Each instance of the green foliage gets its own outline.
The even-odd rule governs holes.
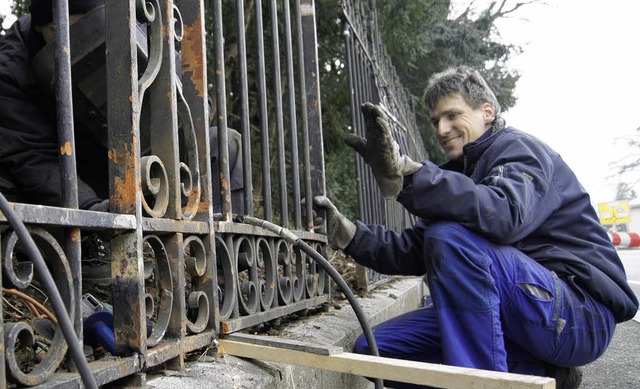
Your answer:
[[[506,8],[507,0],[493,1],[475,16],[468,8],[454,19],[449,16],[450,2],[441,0],[425,0],[408,2],[395,0],[384,2],[378,2],[379,22],[381,34],[398,73],[403,83],[416,100],[420,98],[430,76],[451,66],[468,65],[480,70],[492,88],[499,102],[505,110],[515,105],[516,99],[514,92],[519,75],[508,69],[508,62],[512,55],[520,53],[521,48],[498,41],[499,37],[495,27],[495,21],[517,11],[524,3],[518,3],[510,8]],[[443,162],[445,157],[435,139],[430,122],[422,104],[416,104],[416,113],[422,136],[428,151],[435,163]]]
[[[27,13],[30,2],[29,0],[13,0],[11,6],[11,15],[16,15],[14,16],[19,17]],[[3,25],[5,20],[8,15],[0,15],[0,36],[5,35],[7,29],[5,29]]]
[[[12,14],[17,16],[18,17],[19,17],[27,13],[28,13],[28,8],[30,4],[30,0],[13,0],[13,4],[11,8],[12,10]]]

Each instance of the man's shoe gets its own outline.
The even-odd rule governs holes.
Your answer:
[[[582,379],[583,372],[581,368],[575,367],[566,368],[564,367],[551,367],[549,373],[549,377],[555,378],[556,382],[556,389],[576,389],[580,386]]]

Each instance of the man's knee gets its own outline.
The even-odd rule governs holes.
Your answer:
[[[462,235],[465,235],[470,231],[457,222],[445,221],[438,221],[430,224],[426,227],[424,234],[426,238],[432,239],[436,239],[446,241],[454,241]]]

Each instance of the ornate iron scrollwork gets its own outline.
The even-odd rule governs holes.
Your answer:
[[[155,235],[148,235],[144,237],[143,244],[145,248],[144,263],[145,293],[145,307],[149,307],[153,308],[153,312],[146,311],[146,315],[149,320],[152,327],[150,332],[147,335],[147,343],[150,348],[156,345],[163,339],[168,327],[172,311],[173,299],[173,290],[171,269],[167,252],[165,246],[160,238]]]
[[[236,272],[235,268],[232,264],[232,255],[227,245],[222,236],[216,235],[216,242],[217,269],[218,291],[218,295],[220,315],[221,319],[229,319],[233,314],[236,308],[237,292],[235,279]]]
[[[156,156],[145,156],[140,158],[141,184],[143,194],[142,203],[145,212],[150,216],[159,218],[165,215],[169,202],[169,183],[166,170],[161,160]]]
[[[277,289],[276,290],[275,257],[272,245],[266,238],[258,237],[255,244],[256,248],[258,277],[259,283],[260,304],[263,311],[266,311],[272,307],[274,303]]]
[[[186,322],[187,330],[192,333],[201,333],[206,327],[210,317],[210,303],[209,298],[205,292],[200,289],[206,273],[207,265],[207,252],[204,244],[200,238],[196,236],[189,236],[184,240],[182,245],[185,262],[185,274],[187,287],[190,291],[187,296],[187,309]]]
[[[24,321],[4,323],[5,360],[9,377],[13,381],[26,386],[34,386],[46,381],[56,370],[63,360],[67,349],[67,345],[61,330],[57,327],[48,347],[37,341],[38,337],[31,325]],[[72,291],[73,279],[69,264],[63,249],[51,233],[42,228],[36,227],[27,227],[37,246],[41,251],[69,313],[70,317],[74,317],[75,308],[74,303],[74,295]],[[34,272],[32,264],[26,259],[18,258],[23,255],[17,234],[11,230],[2,235],[2,259],[4,267],[3,278],[4,283],[3,288],[14,288],[24,291],[38,281],[38,275]],[[30,370],[25,372],[22,362],[25,356],[30,357],[30,362],[34,363]],[[35,352],[36,348],[45,351],[37,361],[30,352]]]

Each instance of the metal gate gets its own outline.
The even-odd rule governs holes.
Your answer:
[[[170,368],[183,369],[187,353],[211,346],[219,332],[231,332],[325,303],[329,298],[328,276],[305,254],[274,233],[236,218],[237,211],[287,227],[322,253],[326,250],[326,236],[312,232],[312,195],[325,192],[314,0],[253,0],[245,10],[245,1],[159,0],[106,0],[106,6],[86,14],[68,32],[67,1],[54,1],[59,43],[48,49],[57,66],[51,77],[56,80],[63,201],[59,206],[10,203],[19,221],[25,224],[43,256],[70,317],[78,344],[92,344],[96,329],[112,329],[115,358],[96,358],[89,366],[99,385],[123,379],[139,383],[145,369],[162,364]],[[61,369],[67,346],[59,327],[48,341],[41,338],[35,320],[2,321],[5,345],[0,362],[2,388],[14,381],[19,386],[72,387],[80,385],[79,375]],[[2,215],[3,302],[7,310],[21,292],[19,311],[30,307],[42,314],[33,301],[48,302],[48,294],[41,270],[23,255],[25,243],[16,235],[16,222]],[[70,124],[76,119],[104,143],[111,212],[79,211],[75,139],[81,134]],[[233,195],[230,121],[241,136],[239,158],[243,172],[241,197]],[[108,291],[102,300],[87,292],[87,266],[105,265]],[[99,258],[87,258],[86,237],[97,234],[100,248],[111,252]],[[102,38],[77,39],[87,32],[104,26]],[[206,40],[214,41],[208,63]],[[52,322],[56,315],[45,308]],[[28,348],[37,354],[20,354]]]

